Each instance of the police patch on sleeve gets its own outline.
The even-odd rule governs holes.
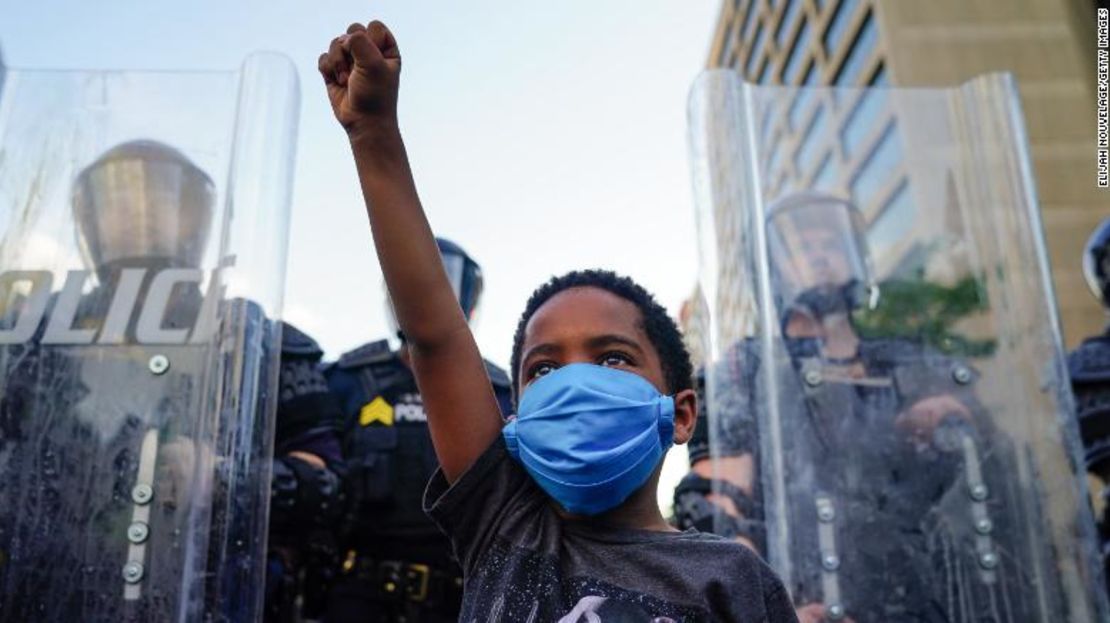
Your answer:
[[[359,416],[359,424],[362,426],[368,426],[375,422],[379,422],[385,426],[392,426],[394,422],[394,409],[383,397],[378,396],[361,408]]]
[[[398,423],[402,422],[419,423],[423,424],[427,422],[427,416],[423,404],[421,395],[413,392],[407,392],[400,395],[397,399],[395,405],[395,418]]]

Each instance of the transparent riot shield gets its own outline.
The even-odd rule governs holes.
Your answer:
[[[0,101],[0,621],[248,621],[260,618],[282,301],[294,143],[299,100],[296,72],[285,57],[257,54],[234,73],[81,72],[5,70]]]
[[[707,395],[716,482],[745,487],[755,501],[748,510],[766,529],[756,546],[784,579],[799,609],[824,620],[954,622],[1106,621],[1109,616],[1098,578],[1093,521],[1090,516],[1035,192],[1016,91],[1008,76],[987,76],[952,89],[795,89],[746,85],[732,72],[710,72],[698,79],[690,101],[691,140],[701,255],[701,286],[708,311]]]

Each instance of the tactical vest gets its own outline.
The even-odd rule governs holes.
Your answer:
[[[226,545],[225,558],[237,568],[223,569],[221,578],[197,577],[197,582],[243,585],[230,599],[248,599],[263,569],[252,565],[253,540],[262,526],[251,513],[249,496],[258,491],[224,479],[230,444],[249,445],[256,430],[238,429],[215,438],[207,432],[229,421],[258,425],[263,420],[254,413],[232,412],[252,403],[242,392],[251,391],[210,375],[221,352],[210,344],[146,345],[131,342],[133,324],[123,345],[54,345],[42,343],[42,327],[30,342],[0,348],[0,421],[0,621],[60,621],[81,620],[146,621],[175,619],[183,599],[181,579],[199,567],[197,560]],[[238,300],[227,304],[226,316],[237,320],[227,326],[249,344],[263,344],[271,325],[256,304]],[[192,327],[199,307],[199,294],[184,292],[169,309],[163,327]],[[100,289],[83,298],[75,326],[85,327],[85,315],[101,318],[108,297]],[[251,606],[227,601],[190,605],[234,619]],[[214,406],[210,385],[224,381],[226,403]],[[267,352],[241,351],[244,360],[265,362]],[[219,600],[223,586],[209,586],[206,599]],[[238,454],[243,460],[262,461],[262,456]]]
[[[1013,476],[1018,464],[1010,440],[993,428],[973,390],[977,376],[972,367],[913,343],[899,340],[865,340],[857,362],[829,362],[821,358],[815,340],[789,340],[774,361],[763,361],[757,343],[743,342],[730,354],[739,375],[723,369],[714,371],[728,387],[718,387],[711,410],[729,421],[723,428],[756,428],[756,465],[760,465],[764,487],[757,489],[772,540],[788,534],[768,551],[772,564],[790,568],[788,588],[798,603],[841,604],[855,621],[920,621],[931,623],[982,620],[986,612],[996,612],[998,622],[1025,621],[1035,609],[1029,600],[1034,591],[1015,559],[1027,542],[1019,527],[1031,524],[1023,515],[1022,495]],[[913,443],[896,425],[896,417],[922,399],[942,395],[953,396],[971,412],[970,422],[954,418],[937,427],[926,450]],[[767,414],[772,402],[760,374],[775,375],[780,448],[773,445]],[[719,449],[726,454],[746,446],[727,442]],[[865,366],[861,379],[850,373],[852,364]],[[777,464],[785,472],[767,478]]]
[[[1097,519],[1100,542],[1100,550],[1108,591],[1110,591],[1110,333],[1085,340],[1079,347],[1068,356],[1069,373],[1076,404],[1076,412],[1085,453],[1086,471],[1101,481],[1102,489],[1098,494],[1101,498],[1095,505],[1097,513],[1101,506],[1101,512]]]
[[[826,377],[826,369],[819,357],[801,356],[776,365],[793,367],[793,374],[779,374],[795,383],[793,394],[806,397],[788,410],[799,432],[786,442],[785,453],[796,523],[793,558],[809,562],[798,573],[811,590],[820,587],[828,603],[830,588],[836,586],[856,620],[907,620],[949,623],[966,620],[1025,621],[1034,612],[1033,589],[1016,559],[1025,542],[1019,527],[1026,524],[1013,477],[1018,465],[1010,441],[994,429],[972,390],[978,376],[970,366],[908,342],[874,339],[860,344],[860,360],[866,363],[866,377],[853,382],[837,382]],[[937,426],[928,445],[920,447],[896,427],[895,418],[926,397],[955,396],[971,413],[970,422],[954,417]],[[810,461],[791,460],[804,454]]]
[[[325,370],[325,377],[340,403],[344,418],[343,446],[347,473],[348,514],[343,533],[346,546],[361,555],[381,560],[398,560],[447,565],[451,555],[447,540],[423,511],[423,494],[428,482],[438,465],[415,378],[383,339],[346,353]],[[507,414],[511,408],[509,379],[503,371],[487,362],[486,366],[503,412]]]
[[[1102,477],[1105,482],[1110,482],[1110,442],[1110,333],[1083,341],[1084,342],[1068,356],[1068,367],[1076,403],[1076,408],[1088,470]]]

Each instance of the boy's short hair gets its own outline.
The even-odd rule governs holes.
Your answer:
[[[668,392],[673,394],[693,387],[693,369],[689,354],[684,344],[681,333],[672,318],[648,291],[628,277],[618,275],[612,271],[591,269],[575,271],[553,278],[536,289],[530,297],[515,331],[510,366],[514,404],[518,403],[520,394],[519,379],[523,341],[526,325],[541,306],[557,294],[569,289],[579,287],[594,287],[604,290],[632,303],[641,312],[643,329],[660,358]]]

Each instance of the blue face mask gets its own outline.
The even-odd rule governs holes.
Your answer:
[[[534,381],[523,395],[516,419],[504,427],[503,434],[510,453],[545,491],[570,513],[595,515],[618,506],[645,483],[674,440],[674,402],[672,397],[660,394],[650,382],[630,372],[589,364],[569,364]]]

